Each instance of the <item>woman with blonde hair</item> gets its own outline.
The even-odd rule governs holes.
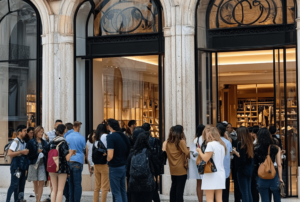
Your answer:
[[[34,190],[37,202],[40,202],[43,192],[43,187],[48,178],[48,174],[46,170],[47,166],[47,156],[48,154],[45,148],[47,147],[47,143],[46,141],[42,139],[44,132],[44,131],[43,127],[39,126],[37,126],[34,130],[34,137],[30,140],[29,141],[26,146],[29,151],[28,156],[29,162],[30,160],[30,165],[28,171],[28,179],[26,179],[30,182],[33,181],[34,186]]]
[[[186,161],[189,156],[189,150],[186,145],[186,139],[183,130],[184,130],[182,126],[181,125],[177,125],[173,127],[172,128],[172,129],[167,140],[166,146],[166,150],[167,156],[169,163],[171,177],[172,183],[170,193],[170,202],[183,202],[183,196],[185,185],[187,178],[187,170],[185,166]]]
[[[204,173],[202,181],[202,190],[205,190],[206,196],[206,202],[222,202],[222,190],[226,188],[225,170],[223,165],[223,161],[227,152],[227,149],[225,144],[222,140],[218,130],[216,127],[212,127],[206,130],[206,139],[207,145],[204,154],[200,148],[197,148],[198,153],[203,161],[208,162],[212,158],[215,164],[217,171],[212,173]],[[216,198],[213,197],[216,196]]]

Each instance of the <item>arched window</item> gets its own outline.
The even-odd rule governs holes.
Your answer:
[[[158,33],[158,10],[156,4],[154,0],[146,0],[138,1],[140,0],[130,1],[126,1],[112,0],[108,1],[104,0],[101,0],[95,10],[94,32],[95,36],[111,35],[116,34],[125,34],[148,33]]]
[[[84,0],[78,6],[74,18],[74,34],[76,46],[75,54],[74,69],[76,79],[75,84],[75,119],[82,121],[82,135],[87,134],[100,123],[104,120],[111,118],[118,120],[121,126],[127,128],[129,120],[136,120],[139,127],[147,121],[151,126],[151,135],[158,137],[162,137],[162,108],[160,107],[162,102],[162,69],[164,48],[163,23],[163,10],[159,0],[101,0],[96,4],[91,0]]]
[[[295,4],[293,0],[287,0],[285,1],[277,0],[220,0],[215,0],[210,4],[209,19],[209,29],[229,28],[233,27],[250,26],[274,25],[287,24],[291,24],[295,22]]]
[[[21,124],[31,128],[41,123],[40,115],[41,111],[41,63],[41,42],[40,38],[41,32],[41,24],[38,12],[30,1],[20,0],[2,0],[0,3],[0,129],[1,127],[0,136],[1,140],[0,145],[0,149],[2,152],[6,143],[14,138],[16,134],[15,131],[17,126]],[[4,158],[0,158],[0,164],[10,162],[4,162]]]

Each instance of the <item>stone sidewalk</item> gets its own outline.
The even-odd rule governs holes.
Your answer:
[[[93,192],[89,191],[84,191],[82,195],[82,197],[81,202],[92,202],[93,200]],[[27,201],[28,202],[36,202],[34,197],[29,197],[33,192],[32,188],[26,188],[25,191],[25,198]],[[4,202],[6,198],[7,188],[0,188],[0,201],[3,202]],[[184,199],[185,202],[198,202],[197,198],[194,196],[185,196]],[[282,199],[282,202],[300,202],[300,199],[294,198],[289,198],[285,199]],[[46,199],[50,192],[50,190],[48,187],[44,189],[44,194],[42,198],[42,200]],[[162,202],[166,202],[169,201],[169,197],[165,195],[161,195],[161,200]],[[111,193],[109,193],[107,202],[112,202],[112,198]],[[233,202],[234,200],[233,194],[230,194],[230,202]],[[13,202],[13,195],[11,201],[12,202]],[[204,196],[204,200],[205,202],[205,198]],[[64,199],[63,202],[65,202]]]

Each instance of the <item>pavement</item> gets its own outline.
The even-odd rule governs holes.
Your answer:
[[[92,202],[93,200],[93,192],[91,191],[83,191],[82,195],[81,202]],[[25,191],[25,200],[28,202],[36,202],[35,198],[33,197],[29,197],[31,193],[33,196],[33,189],[31,188],[26,188]],[[0,188],[0,202],[4,202],[6,199],[7,188]],[[198,201],[196,196],[185,196],[184,199],[185,202],[198,202]],[[281,200],[283,201],[281,202],[300,202],[300,199],[296,198],[286,198]],[[50,191],[49,187],[46,187],[43,194],[42,201],[47,198],[50,193]],[[164,195],[160,195],[160,197],[162,202],[166,202],[169,201],[169,196]],[[108,195],[107,202],[112,202],[112,196],[110,192]],[[234,200],[233,194],[230,194],[230,202],[233,202]],[[13,197],[12,195],[11,202],[13,202]],[[206,201],[204,195],[204,202]],[[65,199],[63,199],[63,202],[65,202]]]

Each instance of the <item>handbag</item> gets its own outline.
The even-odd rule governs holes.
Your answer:
[[[198,173],[202,175],[203,174],[208,173],[212,173],[217,172],[217,169],[212,159],[211,159],[206,163],[203,159],[201,162],[198,166]]]

